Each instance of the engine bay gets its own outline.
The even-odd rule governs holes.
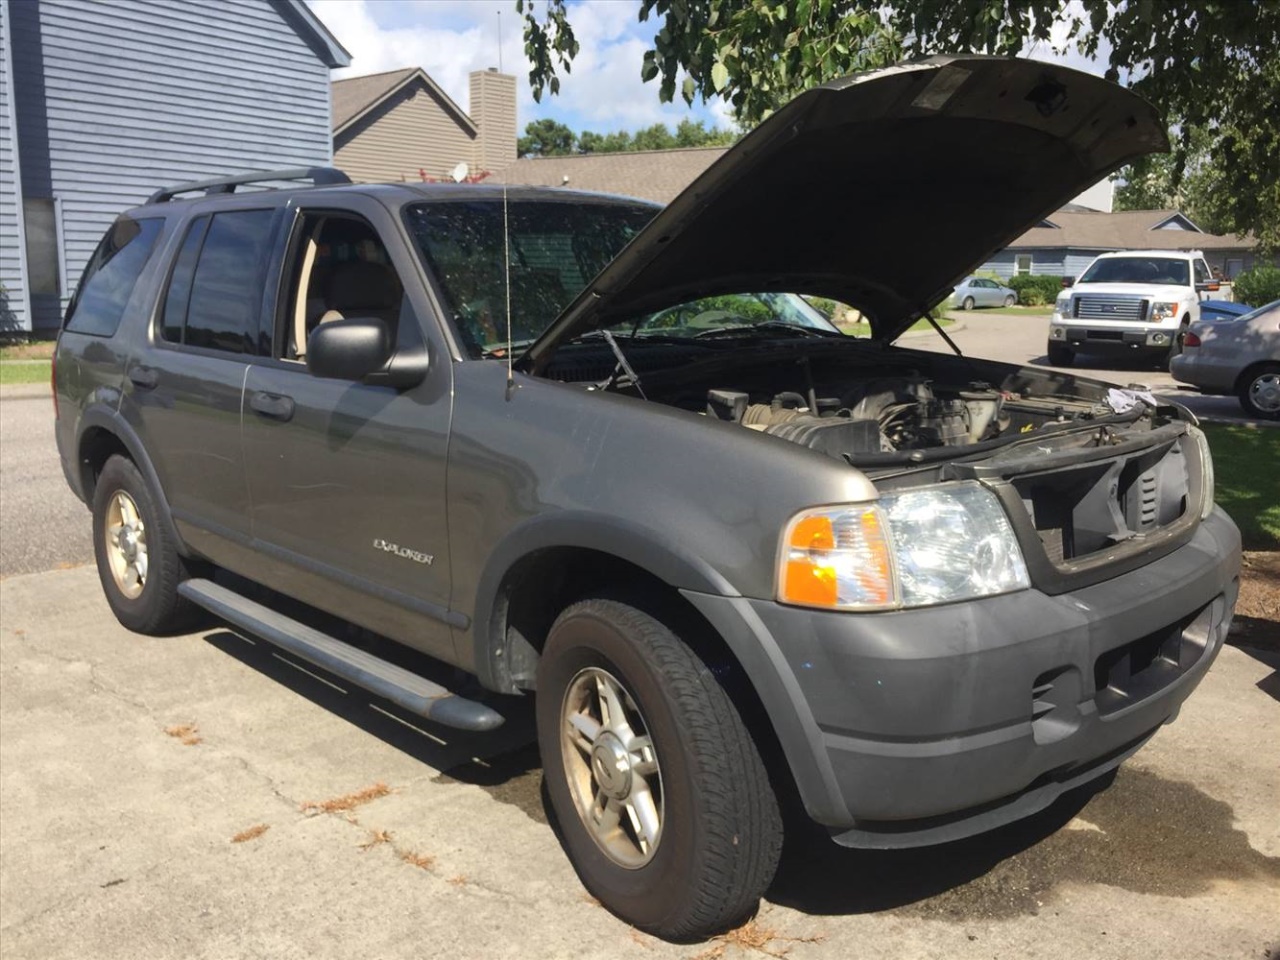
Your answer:
[[[644,386],[623,382],[610,387],[788,441],[856,465],[930,462],[990,449],[1021,438],[1080,427],[1143,421],[1157,426],[1154,410],[1140,403],[1123,410],[1108,401],[1108,386],[1031,368],[903,350],[870,352],[824,347],[734,356],[672,368],[647,368],[646,357],[631,353]]]

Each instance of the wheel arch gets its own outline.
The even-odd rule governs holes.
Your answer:
[[[1237,393],[1242,390],[1249,379],[1259,371],[1269,368],[1275,368],[1280,369],[1280,361],[1272,359],[1263,359],[1249,364],[1241,370],[1234,383],[1233,389]]]
[[[118,412],[102,407],[89,407],[81,417],[76,442],[76,474],[85,502],[92,507],[97,479],[109,456],[122,453],[136,465],[154,496],[160,509],[162,522],[181,555],[191,555],[173,521],[168,501],[154,466],[136,432]]]

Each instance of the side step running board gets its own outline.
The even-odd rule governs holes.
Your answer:
[[[178,592],[190,601],[243,630],[386,699],[415,714],[454,728],[472,731],[489,731],[501,725],[505,719],[490,707],[455,695],[440,685],[274,611],[208,579],[190,579],[179,585]]]

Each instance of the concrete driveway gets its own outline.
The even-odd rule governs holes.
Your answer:
[[[671,945],[634,932],[586,897],[547,821],[526,707],[513,709],[506,727],[480,738],[432,726],[210,622],[191,636],[163,639],[139,637],[118,627],[101,596],[88,552],[88,513],[65,489],[53,450],[48,400],[0,396],[0,953],[5,958],[173,958],[624,957],[743,958],[948,957],[1263,958],[1280,948],[1280,763],[1280,652],[1228,647],[1176,723],[1166,728],[1097,796],[1072,795],[1041,816],[998,833],[932,850],[870,855],[797,839],[753,927],[708,945]]]

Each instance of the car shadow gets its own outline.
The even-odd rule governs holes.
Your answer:
[[[977,836],[932,846],[897,850],[849,849],[835,843],[827,832],[793,814],[788,816],[787,836],[779,868],[767,896],[769,901],[818,915],[875,913],[916,904],[972,882],[1057,833],[1077,816],[1094,795],[1110,786],[1116,775],[1114,769],[1093,782],[1069,791],[1042,812]]]

